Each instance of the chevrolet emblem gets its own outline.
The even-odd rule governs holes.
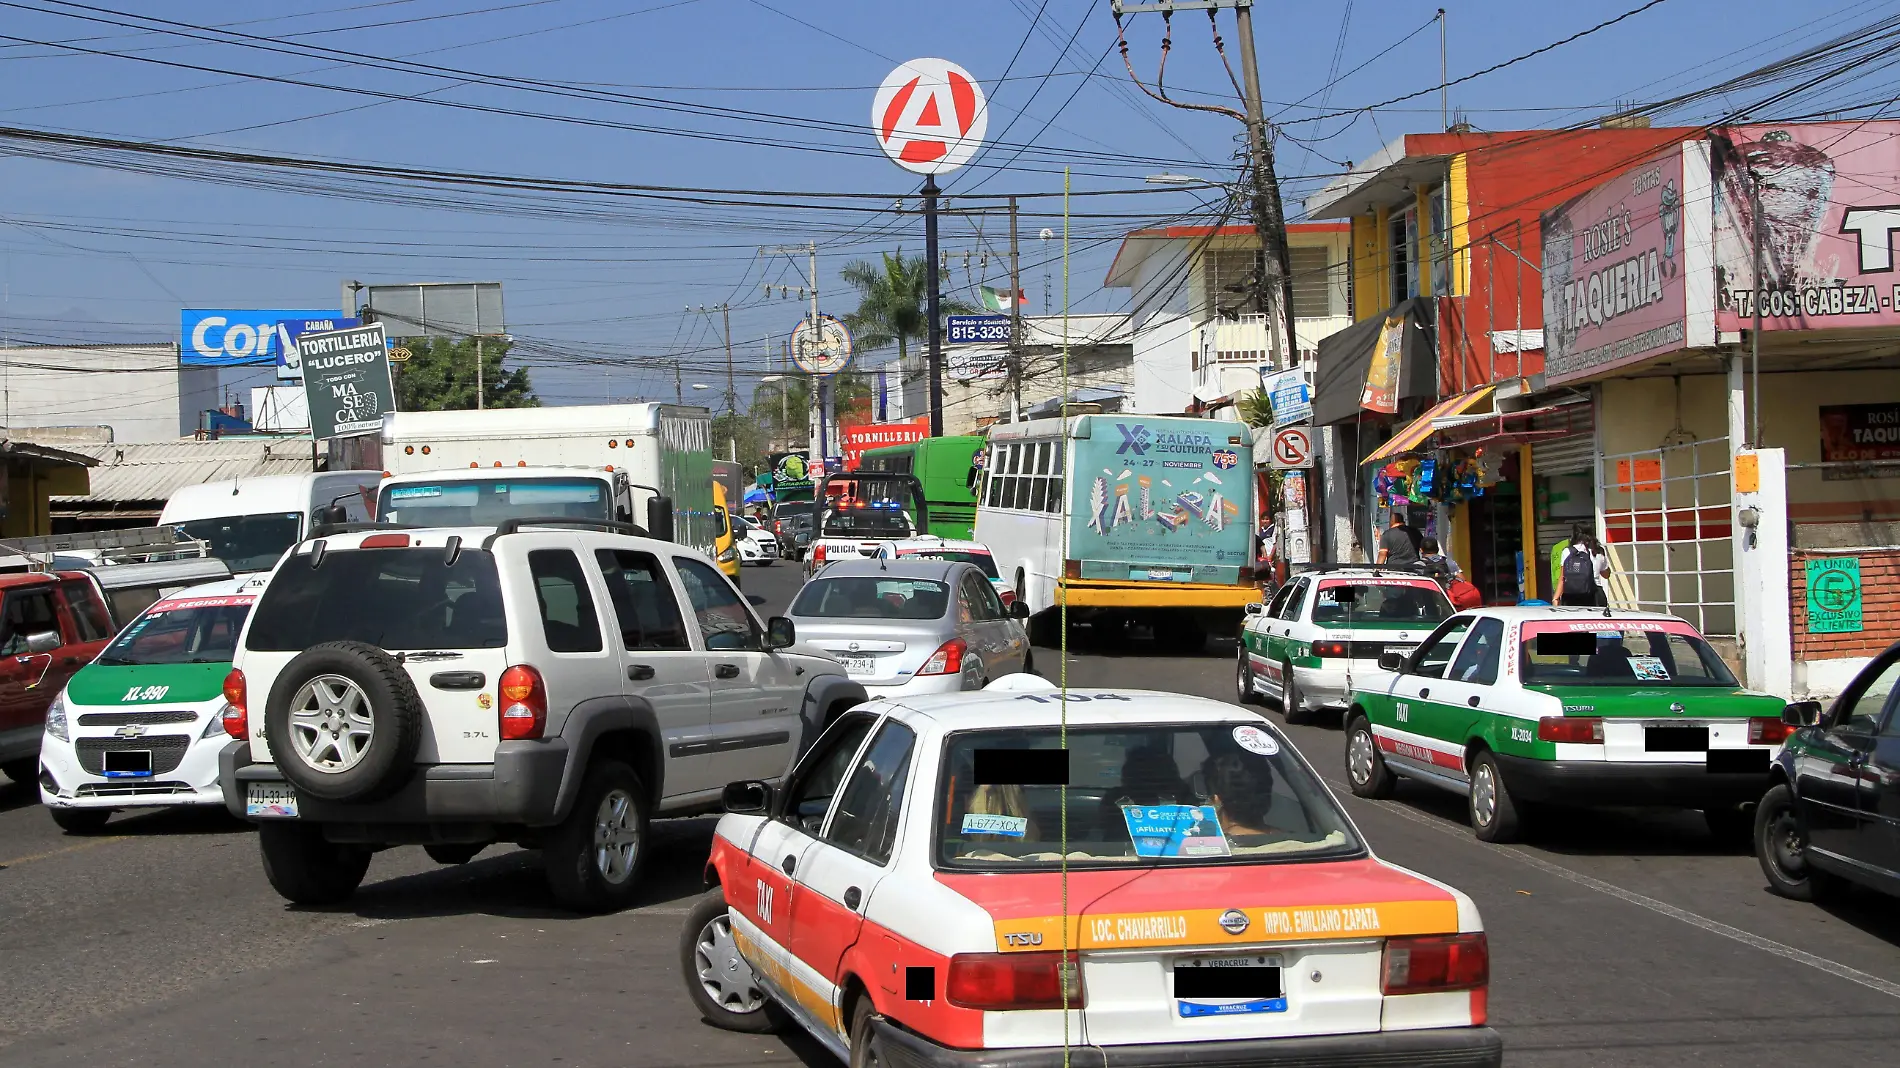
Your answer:
[[[117,737],[129,739],[141,737],[145,733],[146,729],[143,725],[128,725],[120,728],[115,733]]]

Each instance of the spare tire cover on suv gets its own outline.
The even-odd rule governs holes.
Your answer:
[[[315,645],[294,658],[277,677],[265,709],[265,731],[278,769],[296,788],[314,798],[335,801],[373,801],[389,795],[409,780],[420,742],[425,712],[423,703],[409,675],[390,653],[363,642],[345,641]]]

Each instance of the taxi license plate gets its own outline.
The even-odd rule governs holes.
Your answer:
[[[1177,1015],[1183,1019],[1286,1012],[1288,1005],[1282,984],[1281,958],[1276,955],[1243,955],[1178,958],[1173,965],[1174,995]]]
[[[1647,752],[1695,753],[1706,752],[1709,748],[1709,729],[1705,726],[1650,726],[1645,728],[1645,747]]]
[[[247,783],[246,802],[246,816],[270,818],[297,818],[299,814],[297,796],[293,788],[286,783]]]
[[[839,658],[846,668],[848,675],[874,675],[876,671],[876,659],[872,657],[862,657],[844,656]]]

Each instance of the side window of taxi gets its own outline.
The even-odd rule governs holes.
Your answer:
[[[1480,618],[1471,629],[1470,635],[1459,650],[1448,677],[1453,681],[1492,686],[1497,680],[1503,641],[1503,622],[1495,617]]]
[[[790,776],[781,813],[785,821],[812,835],[819,832],[834,797],[853,765],[853,760],[875,721],[872,716],[861,714],[848,714],[828,727]]]
[[[1300,615],[1302,604],[1307,592],[1308,584],[1305,579],[1300,579],[1293,584],[1292,591],[1285,602],[1281,606],[1278,618],[1291,621],[1297,620]]]
[[[838,798],[836,810],[823,840],[881,865],[888,862],[894,842],[913,751],[914,733],[902,724],[887,720],[856,762]]]
[[[1844,696],[1836,712],[1833,730],[1857,735],[1872,735],[1896,685],[1900,685],[1900,658],[1895,659],[1859,693],[1850,698]],[[1891,735],[1897,733],[1894,725],[1890,720],[1885,733]]]
[[[1407,673],[1432,678],[1443,678],[1447,667],[1461,639],[1473,623],[1473,617],[1459,616],[1446,621],[1423,643]]]
[[[1280,587],[1273,596],[1267,606],[1264,614],[1270,618],[1280,618],[1280,614],[1291,594],[1293,587],[1290,583]]]

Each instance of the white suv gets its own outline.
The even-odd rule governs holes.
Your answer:
[[[437,861],[459,864],[498,840],[542,850],[554,897],[567,907],[594,912],[623,907],[636,890],[650,817],[716,811],[727,782],[780,778],[807,738],[866,693],[828,656],[790,650],[797,638],[788,619],[762,626],[734,586],[701,554],[613,524],[513,519],[497,528],[349,528],[301,542],[278,563],[245,626],[226,687],[226,729],[236,740],[221,753],[220,781],[228,810],[258,823],[265,873],[281,896],[301,904],[336,903],[356,891],[374,850],[421,843]]]

